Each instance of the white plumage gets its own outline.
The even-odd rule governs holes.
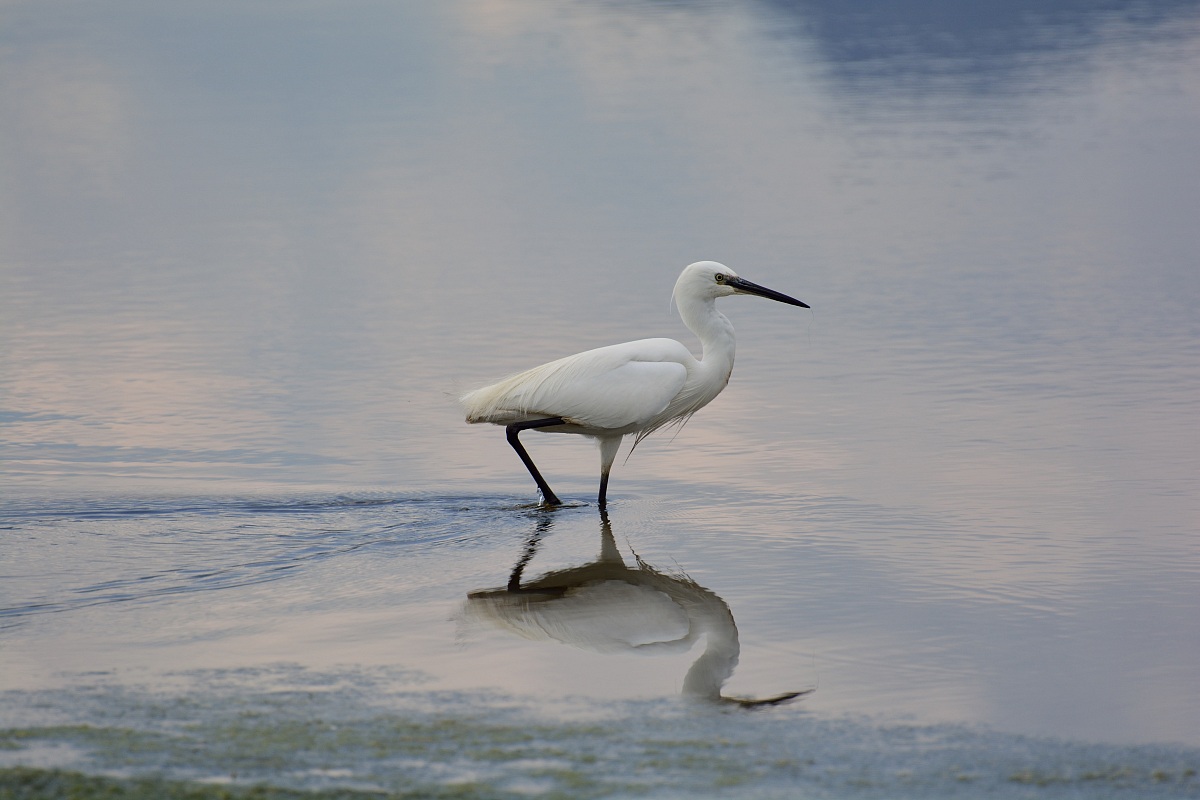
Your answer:
[[[464,396],[462,401],[468,412],[467,422],[488,422],[505,425],[544,417],[561,417],[572,425],[598,431],[613,432],[631,427],[637,430],[664,412],[684,387],[690,371],[687,360],[696,361],[683,345],[673,340],[660,338],[635,341],[594,349],[541,365]]]
[[[751,708],[784,703],[809,692],[789,692],[765,699],[735,698],[722,695],[721,689],[737,667],[740,651],[738,628],[731,610],[723,599],[683,574],[671,575],[658,570],[635,556],[636,566],[627,566],[618,549],[607,513],[601,510],[601,552],[593,562],[553,571],[523,582],[520,576],[536,550],[541,532],[534,533],[505,588],[471,592],[463,609],[462,622],[505,631],[532,641],[554,641],[597,653],[659,655],[686,652],[704,637],[706,645],[682,679],[682,694],[690,699]]]
[[[701,339],[703,356],[697,360],[683,344],[666,338],[645,339],[595,349],[558,359],[465,394],[461,399],[468,423],[490,423],[507,426],[508,439],[532,475],[547,506],[560,504],[518,440],[519,431],[534,428],[549,432],[580,434],[595,438],[601,446],[600,506],[605,505],[608,477],[623,436],[634,433],[637,441],[666,424],[681,423],[717,396],[728,382],[734,362],[735,341],[732,323],[715,308],[715,299],[739,293],[754,294],[805,308],[807,304],[740,278],[734,271],[714,261],[692,263],[682,271],[674,290],[674,301],[686,326]]]

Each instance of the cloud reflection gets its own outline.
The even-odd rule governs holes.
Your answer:
[[[10,115],[6,125],[14,152],[20,153],[21,158],[4,159],[13,179],[23,187],[33,186],[61,201],[64,197],[114,198],[122,193],[125,172],[134,154],[132,124],[135,106],[126,85],[127,77],[112,64],[81,48],[48,47],[16,64],[0,82],[0,94]]]
[[[787,702],[812,691],[789,692],[762,699],[725,696],[720,691],[737,666],[740,652],[738,630],[731,611],[723,599],[685,575],[673,576],[658,570],[634,554],[635,566],[627,566],[616,544],[608,515],[601,511],[601,550],[594,561],[575,567],[548,572],[532,580],[523,581],[523,573],[554,524],[552,514],[541,513],[505,588],[470,591],[461,615],[464,623],[497,629],[533,641],[554,641],[599,654],[633,653],[655,655],[688,652],[703,636],[706,645],[684,676],[682,694],[686,699],[750,708]]]
[[[1150,2],[1059,0],[1049,3],[1032,0],[1005,3],[954,6],[932,0],[898,4],[876,0],[852,4],[815,0],[758,0],[757,9],[774,31],[802,42],[816,53],[831,77],[846,89],[879,96],[916,96],[949,91],[957,94],[987,96],[1014,92],[1029,87],[1031,67],[1067,67],[1086,58],[1086,52],[1117,40],[1142,40],[1194,36],[1197,5],[1193,0],[1157,0]]]

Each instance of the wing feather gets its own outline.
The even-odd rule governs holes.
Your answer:
[[[492,422],[504,424],[540,417],[559,416],[583,427],[613,430],[642,425],[663,412],[684,386],[688,373],[686,362],[692,356],[683,345],[670,339],[650,339],[591,350],[548,363],[467,394],[461,398],[469,422]]]

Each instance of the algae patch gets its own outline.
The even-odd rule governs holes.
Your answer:
[[[431,800],[482,800],[486,798],[504,799],[516,795],[499,795],[493,791],[471,786],[421,789],[413,792],[381,792],[345,789],[306,791],[266,785],[238,786],[218,785],[172,780],[155,777],[121,778],[91,775],[71,771],[22,768],[0,769],[0,800],[127,800],[415,800],[419,798]]]
[[[330,675],[283,667],[253,671],[190,674],[168,689],[108,682],[52,692],[0,692],[0,707],[13,725],[0,735],[0,800],[41,800],[45,798],[318,798],[571,798],[703,796],[713,798],[927,798],[972,796],[1060,798],[1190,798],[1200,796],[1200,751],[1180,747],[1122,747],[1009,735],[960,726],[880,725],[865,720],[823,719],[794,708],[756,715],[731,714],[664,701],[609,704],[601,711],[578,702],[581,722],[542,714],[536,702],[486,693],[453,693],[422,690],[406,679],[349,668]]]

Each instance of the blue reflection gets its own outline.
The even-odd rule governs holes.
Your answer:
[[[922,91],[952,75],[963,89],[979,92],[1012,91],[1031,63],[1061,63],[1077,59],[1081,52],[1113,37],[1117,28],[1123,38],[1154,39],[1194,35],[1194,29],[1174,23],[1195,14],[1200,5],[1188,0],[1151,2],[1091,2],[1087,0],[1062,0],[1052,3],[1024,0],[1001,3],[966,4],[937,1],[896,3],[879,0],[852,3],[824,2],[816,0],[759,0],[758,4],[778,33],[812,40],[833,76],[863,91]]]

